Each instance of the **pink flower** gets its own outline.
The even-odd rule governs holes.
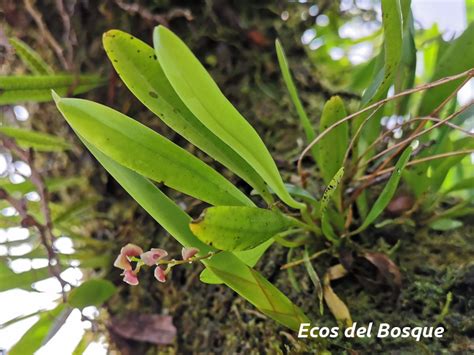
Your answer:
[[[158,265],[155,269],[154,274],[155,277],[158,281],[163,283],[166,282],[166,271],[164,270],[159,266]]]
[[[130,259],[131,257],[135,257],[141,255],[143,252],[142,248],[134,244],[129,243],[122,248],[120,253],[118,257],[116,259],[114,263],[114,266],[121,269],[128,271],[128,270],[132,270],[132,267],[130,263]]]
[[[182,256],[183,260],[189,259],[196,255],[199,251],[199,249],[192,247],[183,247],[182,252]]]
[[[123,281],[129,284],[130,285],[135,286],[139,284],[138,278],[135,272],[131,270],[125,270],[123,274],[122,275],[124,276]]]
[[[146,265],[151,266],[155,265],[159,260],[167,256],[168,255],[167,251],[162,249],[156,248],[152,248],[151,250],[144,253],[140,254],[141,259]]]

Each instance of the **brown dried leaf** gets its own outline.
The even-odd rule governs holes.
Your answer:
[[[384,281],[391,287],[396,295],[398,295],[401,289],[402,279],[400,271],[397,265],[386,255],[382,253],[376,252],[367,252],[362,256],[366,259],[376,267]]]
[[[415,202],[415,198],[410,194],[408,194],[404,193],[394,197],[387,206],[386,211],[389,215],[395,216],[399,216],[408,211],[412,208]]]
[[[155,344],[169,344],[173,343],[176,336],[176,329],[172,322],[172,317],[170,316],[155,314],[138,314],[133,313],[120,317],[113,317],[109,325],[111,330],[118,335],[124,338],[142,342],[149,342]]]
[[[351,316],[348,308],[344,302],[338,297],[331,287],[330,281],[344,277],[348,272],[340,263],[328,269],[324,277],[323,284],[323,292],[325,301],[332,314],[333,314],[337,321],[341,323],[345,326],[352,326],[352,321]]]

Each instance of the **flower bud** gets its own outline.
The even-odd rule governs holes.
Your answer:
[[[155,277],[158,281],[163,283],[166,282],[166,274],[165,270],[164,270],[159,266],[158,265],[155,269],[154,274]]]
[[[135,286],[139,284],[138,278],[136,274],[131,270],[125,270],[123,274],[122,275],[124,276],[123,281],[129,284],[130,285]]]
[[[199,251],[199,249],[192,247],[183,247],[182,252],[182,256],[183,260],[186,260],[191,258],[196,255]]]

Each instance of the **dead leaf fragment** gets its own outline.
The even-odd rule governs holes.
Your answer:
[[[143,342],[147,342],[155,344],[169,344],[173,343],[176,336],[176,329],[172,322],[172,316],[153,314],[140,314],[132,313],[121,317],[113,317],[109,325],[111,331],[124,338]]]
[[[325,301],[328,307],[338,322],[340,322],[345,326],[352,326],[352,321],[349,309],[346,305],[337,295],[333,290],[329,281],[338,279],[344,277],[348,272],[340,263],[328,269],[324,277],[323,284],[323,292]]]

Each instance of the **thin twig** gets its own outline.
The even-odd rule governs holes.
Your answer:
[[[50,45],[56,54],[60,61],[64,69],[68,70],[70,69],[69,64],[65,58],[62,47],[58,43],[50,32],[47,28],[42,18],[41,14],[34,6],[35,0],[24,0],[25,7],[28,12],[32,17],[39,29],[42,35]]]
[[[381,107],[382,106],[378,106],[370,115],[369,114],[358,128],[351,140],[349,145],[345,153],[342,166],[344,166],[353,147],[362,130],[365,126],[365,125],[378,111]]]
[[[399,148],[392,154],[383,161],[381,165],[376,168],[369,176],[364,183],[353,192],[350,198],[350,203],[356,200],[356,199],[367,187],[371,185],[371,180],[380,175],[380,172],[384,171],[384,167],[396,156],[397,156],[404,147],[409,144],[415,139],[423,135],[440,126],[464,111],[472,104],[472,102],[462,107],[456,112],[445,118],[436,123],[432,126],[423,131],[411,135],[406,139],[397,143],[381,152],[365,162],[362,166],[365,166],[377,158],[393,150],[394,149]],[[422,126],[420,124],[418,127]]]
[[[47,253],[48,261],[48,266],[51,273],[61,284],[63,299],[66,300],[65,286],[70,284],[60,276],[61,271],[59,262],[53,244],[56,238],[53,232],[53,225],[51,213],[49,206],[49,200],[48,191],[41,175],[35,167],[34,154],[32,150],[28,151],[21,148],[17,145],[13,139],[4,136],[0,136],[1,141],[4,148],[8,149],[18,157],[29,165],[31,170],[31,181],[35,186],[40,198],[40,206],[42,214],[45,220],[45,224],[40,223],[38,220],[28,213],[25,198],[17,199],[12,196],[4,189],[0,189],[0,199],[6,200],[18,213],[22,219],[21,224],[23,228],[34,227],[39,231],[41,243],[44,247]]]
[[[406,167],[412,166],[421,163],[442,158],[454,156],[474,153],[473,149],[469,150],[463,150],[445,153],[438,154],[426,157],[411,161],[406,164]],[[376,173],[375,176],[378,176],[386,174],[391,172],[396,168],[394,167],[389,167],[391,168],[384,169]],[[363,181],[368,179],[374,175],[372,174],[368,175],[365,175],[355,180],[357,181]]]
[[[442,124],[457,130],[469,136],[474,137],[474,133],[466,130],[461,127],[454,124],[450,122],[444,121],[441,119],[433,117],[417,117],[401,123],[386,131],[375,140],[357,159],[355,165],[358,169],[358,165],[362,158],[364,156],[375,146],[379,143],[385,138],[392,133],[397,129],[401,128],[406,125],[418,121],[423,121],[442,122]]]
[[[64,4],[63,0],[55,0],[56,7],[61,18],[63,23],[64,31],[63,41],[66,47],[66,55],[68,64],[70,68],[74,66],[73,58],[74,56],[74,52],[73,45],[76,44],[76,39],[74,31],[71,24],[70,16]]]
[[[383,105],[388,102],[417,92],[432,88],[467,76],[470,78],[474,76],[474,69],[472,68],[464,72],[452,76],[446,77],[430,83],[424,84],[419,86],[399,93],[374,103],[336,122],[327,128],[322,132],[309,144],[306,147],[300,155],[297,162],[297,171],[303,183],[304,180],[303,176],[302,161],[304,157],[311,149],[317,143],[331,131],[338,126],[354,118],[363,113]]]
[[[115,3],[123,10],[127,12],[132,15],[138,15],[144,19],[148,21],[161,24],[167,26],[169,25],[169,21],[173,19],[173,18],[182,17],[186,18],[186,20],[191,21],[194,19],[192,13],[187,9],[177,8],[171,9],[168,13],[164,14],[154,14],[147,9],[147,8],[142,6],[137,3],[127,3],[122,0],[115,0]]]
[[[411,141],[421,134],[421,131],[425,125],[427,121],[422,121],[414,131],[405,141],[400,143],[397,150],[389,156],[375,169],[374,174],[384,169],[392,160],[394,158],[400,154]],[[450,101],[459,90],[463,87],[466,82],[470,80],[471,76],[470,74],[461,84],[457,86],[455,90],[433,110],[430,116],[434,116],[438,115],[446,103]],[[461,109],[457,112],[447,118],[442,120],[433,126],[439,126],[450,120],[463,111],[463,109]],[[352,198],[363,190],[367,186],[363,186],[357,190]],[[367,160],[366,165],[371,161],[375,160],[375,158]],[[423,134],[430,131],[430,130],[425,130]],[[369,181],[366,185],[370,184],[370,179]],[[469,107],[468,104],[465,108]]]
[[[293,261],[283,265],[280,268],[280,270],[284,270],[298,265],[304,263],[305,259],[298,259],[300,260]],[[311,255],[308,259],[311,260],[315,259],[324,254],[329,252],[331,250],[327,249],[326,249],[319,251]]]
[[[365,162],[364,165],[366,165],[382,156],[391,151],[401,146],[405,146],[415,139],[427,133],[449,121],[469,108],[474,102],[471,102],[463,106],[457,111],[445,118],[439,121],[432,126],[407,138],[406,139],[395,144],[380,152]]]

